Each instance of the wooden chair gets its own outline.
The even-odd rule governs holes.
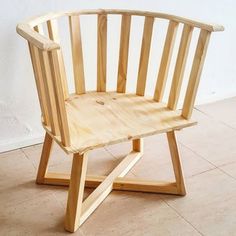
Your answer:
[[[17,32],[28,41],[42,114],[42,124],[46,132],[43,148],[36,181],[38,184],[69,185],[69,190],[65,224],[65,229],[73,233],[89,216],[108,195],[113,190],[124,190],[182,195],[186,195],[184,182],[175,135],[175,131],[196,124],[196,122],[190,120],[211,32],[224,30],[222,26],[203,23],[167,14],[137,11],[117,10],[89,10],[85,11],[52,13],[39,17],[34,18],[17,26]],[[140,158],[143,153],[143,137],[166,132],[176,181],[171,183],[133,179],[124,177]],[[132,141],[133,147],[131,151],[108,176],[86,176],[88,155],[89,151],[96,148],[125,141]],[[82,15],[97,15],[97,91],[86,91],[85,85],[83,47],[81,38],[80,19]],[[106,91],[107,43],[108,15],[119,15],[121,20],[120,39],[117,82],[116,91]],[[166,21],[168,25],[153,97],[145,97],[145,91],[152,37],[154,23],[159,20]],[[129,47],[130,43],[131,21],[135,15],[144,18],[144,24],[136,88],[136,93],[130,93],[126,92]],[[69,18],[69,24],[75,89],[74,93],[69,94],[63,56],[59,40],[59,33],[58,20],[61,16]],[[71,175],[56,173],[46,173],[53,140],[67,153],[73,153],[73,161]],[[181,90],[192,34],[195,29],[199,30],[198,40],[196,46],[183,105],[181,111],[176,110]],[[181,26],[181,36],[177,54],[174,65],[171,85],[167,102],[163,98],[166,87],[178,26]],[[83,200],[84,187],[96,188],[87,199]]]

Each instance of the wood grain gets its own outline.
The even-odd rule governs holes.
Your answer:
[[[59,63],[59,67],[61,75],[63,90],[64,99],[67,99],[69,95],[68,86],[66,78],[66,73],[63,56],[62,51],[61,49],[57,49],[56,51]],[[60,44],[60,40],[58,26],[57,21],[58,20],[55,19],[47,21],[47,25],[48,29],[49,38],[59,44]]]
[[[158,74],[154,95],[154,100],[159,102],[163,100],[162,99],[165,89],[167,78],[169,70],[170,63],[173,50],[174,42],[175,42],[176,34],[178,26],[178,23],[174,21],[170,21],[169,24],[167,32],[166,38],[162,55],[162,57]]]
[[[169,93],[168,107],[171,109],[176,109],[180,93],[185,67],[190,45],[193,29],[193,27],[186,25],[185,25],[183,29],[181,40],[178,53],[173,77],[171,86],[170,95]]]
[[[87,171],[87,166],[88,158],[86,154],[85,154],[81,156],[79,154],[75,154],[73,158],[73,160],[71,174],[68,197],[66,214],[65,221],[65,229],[70,232],[75,232],[81,222],[82,205],[84,190],[86,173]]]
[[[136,94],[142,96],[143,96],[145,92],[146,82],[147,73],[148,67],[149,58],[151,43],[153,27],[154,19],[153,17],[145,17],[145,20],[143,34],[141,52],[139,64],[138,78],[137,83]]]
[[[185,97],[184,102],[182,113],[182,116],[187,119],[190,119],[192,113],[195,100],[199,83],[200,82],[200,78],[203,67],[209,41],[210,37],[210,32],[209,32],[205,30],[201,30],[199,37],[197,46],[194,58],[189,81]]]
[[[75,86],[75,90],[76,94],[82,94],[86,92],[85,87],[84,73],[83,54],[81,38],[80,21],[80,20],[79,16],[70,16],[69,18],[70,28],[71,44],[72,52],[73,66],[74,76]]]
[[[107,46],[107,15],[103,14],[99,14],[98,16],[98,20],[97,29],[98,27],[97,36],[97,81],[97,90],[98,92],[102,92],[106,91],[106,74]]]
[[[124,93],[126,90],[127,73],[128,63],[128,58],[129,44],[130,34],[131,16],[129,15],[123,15],[122,17],[121,28],[120,43],[119,56],[118,69],[117,88],[117,92]]]
[[[75,96],[66,102],[66,106],[71,142],[71,146],[66,148],[55,138],[55,139],[62,147],[67,152],[79,153],[81,154],[89,150],[107,145],[140,138],[146,136],[186,127],[196,124],[195,122],[183,118],[179,112],[168,109],[164,103],[157,103],[151,98],[147,98],[133,94],[126,94],[111,92],[87,92],[86,94]]]

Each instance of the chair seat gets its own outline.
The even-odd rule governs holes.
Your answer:
[[[197,124],[193,121],[184,119],[179,112],[168,109],[164,103],[159,103],[150,98],[134,95],[136,94],[128,94],[112,92],[89,92],[85,94],[72,96],[66,101],[66,105],[71,143],[71,147],[63,147],[66,152],[71,153],[78,153],[82,154],[87,151],[98,147],[130,140],[155,134],[183,128]]]

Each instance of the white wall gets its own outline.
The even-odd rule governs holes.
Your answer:
[[[200,0],[196,1],[182,0],[143,0],[131,1],[102,0],[92,1],[72,0],[68,1],[62,0],[12,0],[1,2],[0,27],[1,36],[0,39],[0,147],[0,152],[36,143],[42,141],[43,133],[40,123],[40,113],[28,50],[26,42],[16,34],[15,27],[17,23],[32,16],[39,15],[50,11],[80,9],[112,8],[146,10],[171,13],[177,15],[199,19],[203,21],[219,23],[225,25],[225,32],[216,33],[212,36],[204,69],[197,99],[198,104],[225,98],[236,95],[236,68],[233,63],[235,62],[236,48],[235,44],[236,40],[236,2],[232,0],[219,1],[209,0]]]

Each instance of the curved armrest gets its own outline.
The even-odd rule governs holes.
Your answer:
[[[21,23],[17,25],[16,30],[18,34],[19,34],[28,41],[40,49],[48,51],[56,49],[60,49],[60,45],[57,43],[40,34],[32,29],[28,24],[24,23]]]

